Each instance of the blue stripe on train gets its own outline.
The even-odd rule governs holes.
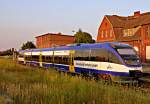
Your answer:
[[[75,67],[75,72],[78,73],[85,73],[83,72],[88,73],[102,74],[110,74],[114,76],[129,76],[129,73],[124,72],[120,72],[106,71],[102,70],[90,69],[83,68],[77,67]]]
[[[43,63],[43,67],[47,68],[52,67],[54,67],[58,69],[59,70],[65,71],[69,71],[69,66],[64,65],[60,64],[62,65],[58,64],[48,63]]]
[[[110,74],[114,76],[129,76],[129,73],[124,72],[120,72],[106,71],[103,70],[89,69],[79,67],[75,67],[75,73],[88,73],[103,74]],[[67,71],[68,72],[69,70],[69,66],[64,65],[60,64],[45,63],[43,63],[43,67],[47,68],[52,67],[54,67],[58,69],[59,70],[63,71]],[[32,61],[28,62],[28,63],[33,64],[38,64],[40,63],[33,61],[35,62],[30,62]]]
[[[69,71],[69,66],[63,65],[54,64],[54,67],[57,68],[59,69],[57,70],[68,71]]]
[[[50,63],[42,63],[42,66],[45,68],[54,67],[54,64]]]
[[[118,72],[106,71],[93,69],[89,69],[77,67],[75,67],[75,73],[85,73],[83,72],[88,73],[102,74],[110,74],[114,76],[129,76],[129,73],[122,72]],[[69,66],[62,65],[58,64],[54,64],[54,65],[48,63],[42,66],[48,66],[49,64],[50,67],[54,67],[53,66],[59,70],[65,71],[69,71]]]

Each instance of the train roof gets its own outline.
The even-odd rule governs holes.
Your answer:
[[[86,49],[99,48],[106,47],[110,47],[110,45],[122,46],[125,47],[130,46],[130,45],[122,43],[116,42],[104,42],[106,43],[101,43],[87,44],[74,44],[66,46],[61,46],[49,48],[34,49],[20,50],[18,51],[21,52],[31,52],[46,51],[50,51],[57,50],[55,51],[60,50],[73,50]]]

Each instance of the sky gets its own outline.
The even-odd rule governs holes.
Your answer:
[[[31,41],[35,43],[35,37],[46,33],[57,33],[61,32],[62,34],[71,35],[75,34],[79,29],[80,28],[84,31],[90,33],[94,39],[96,39],[99,27],[104,15],[119,15],[124,16],[133,15],[135,11],[141,11],[141,13],[148,12],[150,12],[150,0],[0,0],[0,51],[3,50],[11,48],[15,48],[19,49],[22,45],[24,43],[28,41]]]

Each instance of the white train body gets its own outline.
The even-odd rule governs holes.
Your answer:
[[[23,50],[19,51],[20,55],[18,58],[18,62],[26,64],[34,65],[35,66],[46,67],[46,68],[50,67],[54,67],[61,71],[63,71],[80,74],[92,75],[98,77],[107,78],[105,79],[110,78],[114,81],[121,81],[119,80],[129,81],[140,76],[141,76],[142,70],[142,66],[140,62],[140,60],[135,50],[130,45],[119,43],[111,42],[113,43],[105,43],[87,44],[83,44],[71,46],[65,46],[42,49]]]

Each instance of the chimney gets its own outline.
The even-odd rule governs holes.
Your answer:
[[[141,11],[137,11],[135,12],[134,13],[134,17],[139,17],[141,15],[140,12]]]

